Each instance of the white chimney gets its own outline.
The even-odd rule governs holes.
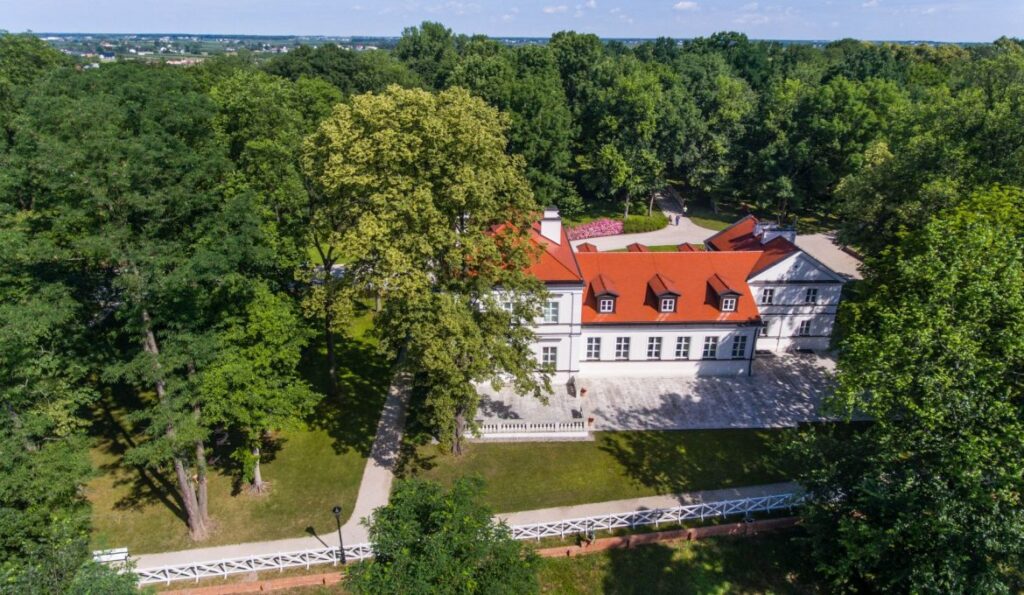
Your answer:
[[[543,212],[543,217],[541,221],[540,234],[548,240],[556,244],[560,244],[561,240],[561,227],[562,229],[561,219],[557,207],[546,207]]]

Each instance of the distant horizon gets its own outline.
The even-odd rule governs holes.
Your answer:
[[[108,35],[129,35],[144,31],[180,31],[179,35],[326,37],[398,37],[404,28],[426,21],[440,22],[455,32],[501,38],[548,38],[557,31],[570,30],[610,39],[696,38],[720,31],[737,31],[752,39],[784,41],[828,41],[851,38],[874,41],[926,41],[934,43],[986,43],[1002,37],[1024,37],[1024,1],[986,0],[372,0],[73,0],[0,0],[0,28],[15,32],[102,32]]]
[[[159,31],[155,32],[143,31],[11,31],[0,27],[0,31],[5,31],[11,34],[27,34],[39,37],[46,36],[127,36],[131,35],[152,37],[167,36],[186,36],[256,38],[321,38],[327,40],[335,40],[345,38],[398,40],[402,33],[392,35],[347,34],[244,33],[218,32]],[[921,38],[887,39],[875,39],[852,37],[820,38],[788,38],[754,37],[746,35],[752,41],[811,43],[823,42],[827,43],[849,39],[871,43],[928,43],[953,45],[958,44],[990,44],[1002,37],[1015,37],[1009,35],[997,37],[990,40],[963,40],[951,41]],[[665,35],[649,37],[639,36],[607,36],[597,35],[600,39],[608,41],[629,40],[653,40],[664,38],[682,41],[708,37],[717,33],[743,33],[732,30],[719,30],[696,36],[671,36]],[[480,33],[464,33],[452,30],[454,35],[479,35],[494,39],[548,40],[554,33],[545,36],[509,35],[495,35]],[[576,33],[588,33],[583,30]]]

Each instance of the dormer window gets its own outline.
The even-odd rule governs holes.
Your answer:
[[[724,312],[732,312],[736,310],[736,305],[737,301],[735,297],[721,297],[721,310]]]
[[[675,312],[676,304],[676,298],[672,297],[664,297],[660,299],[660,312],[665,313],[670,313]]]
[[[599,313],[613,313],[615,304],[614,298],[607,297],[599,298]]]
[[[730,286],[728,283],[717,274],[713,274],[708,280],[709,292],[714,295],[711,299],[717,298],[717,303],[720,311],[725,312],[735,312],[738,298],[741,294]]]
[[[615,301],[619,294],[615,289],[610,280],[599,274],[591,282],[591,290],[595,300],[598,312],[602,314],[609,314],[615,312]]]

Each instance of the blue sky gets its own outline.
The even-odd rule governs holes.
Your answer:
[[[829,39],[852,37],[867,39],[923,39],[943,41],[990,41],[1002,35],[1024,37],[1024,0],[496,0],[0,0],[0,28],[12,31],[167,32],[258,34],[398,35],[403,27],[427,20],[440,21],[460,33],[481,33],[497,36],[547,36],[564,28],[608,37],[693,37],[723,30],[737,30],[755,38],[792,39]]]

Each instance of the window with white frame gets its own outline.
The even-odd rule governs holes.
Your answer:
[[[721,300],[721,310],[726,312],[730,312],[735,311],[737,301],[735,297],[723,297]]]
[[[630,337],[616,337],[615,358],[617,360],[628,360],[630,355]]]
[[[557,356],[558,348],[554,346],[544,346],[542,349],[542,356],[541,363],[545,366],[556,367],[557,363]]]
[[[805,304],[816,304],[818,301],[818,288],[808,288],[805,290],[804,301]]]
[[[678,337],[677,340],[675,350],[675,359],[689,359],[690,343],[690,337]]]
[[[770,323],[766,320],[762,325],[759,330],[759,336],[763,337],[767,337],[769,333],[769,329]]]
[[[660,359],[662,348],[662,337],[649,337],[647,345],[647,359]]]
[[[514,307],[514,303],[511,297],[507,296],[502,296],[499,302],[501,307],[504,311],[509,313],[513,312]]]
[[[660,299],[660,312],[667,313],[674,312],[676,307],[676,298],[672,297],[665,297]]]
[[[601,353],[601,337],[588,337],[586,347],[586,360],[599,360]]]
[[[760,305],[769,305],[773,304],[774,300],[775,290],[774,288],[762,288],[760,294]]]
[[[811,336],[811,320],[805,320],[800,322],[798,327],[797,334],[799,336]]]
[[[543,321],[546,323],[557,323],[559,320],[559,302],[555,300],[549,300],[544,304],[543,311]]]
[[[599,313],[610,313],[614,312],[614,298],[601,298],[599,301]]]
[[[748,337],[745,335],[740,335],[733,338],[731,355],[733,359],[744,359],[746,355]]]
[[[704,340],[702,355],[702,359],[717,359],[717,347],[718,349],[719,338],[714,336],[707,336]]]

